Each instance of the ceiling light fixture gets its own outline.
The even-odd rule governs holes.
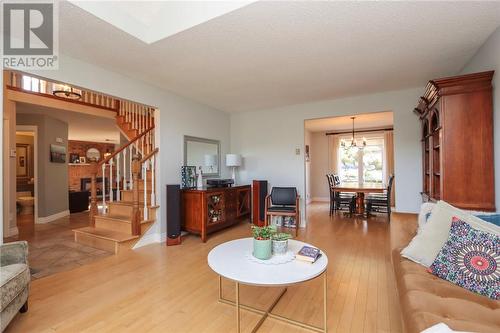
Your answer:
[[[77,89],[75,89],[67,85],[59,85],[56,87],[58,88],[53,91],[53,95],[58,97],[70,99],[74,100],[78,100],[82,97],[81,95],[81,91]]]
[[[355,136],[354,121],[356,117],[350,117],[352,120],[352,136],[349,148],[354,148],[363,149],[367,144],[366,138],[364,137],[363,136],[362,142],[359,146]],[[347,145],[345,140],[341,140],[341,145],[344,149]]]

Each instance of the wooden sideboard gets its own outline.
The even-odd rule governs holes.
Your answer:
[[[414,110],[419,116],[422,128],[423,189],[422,194],[424,201],[444,200],[457,207],[470,210],[495,211],[493,148],[493,118],[492,87],[491,82],[494,71],[485,72],[432,80],[428,83],[427,88]]]
[[[249,217],[251,210],[251,185],[241,185],[232,187],[222,188],[188,189],[183,189],[181,197],[182,205],[182,228],[189,232],[201,235],[202,242],[206,242],[208,234],[235,224]]]

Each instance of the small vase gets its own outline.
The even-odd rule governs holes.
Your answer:
[[[200,166],[199,171],[199,172],[197,176],[197,189],[203,189],[203,181],[202,170]]]
[[[272,254],[272,248],[271,241],[270,239],[266,240],[258,240],[254,238],[253,241],[253,256],[257,258],[257,259],[266,260],[270,259]]]
[[[287,253],[288,244],[288,240],[272,240],[272,253],[275,255],[283,255]]]

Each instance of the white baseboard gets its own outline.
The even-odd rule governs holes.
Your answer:
[[[6,237],[10,237],[18,235],[19,232],[17,226],[9,228],[7,232],[8,232],[8,234],[3,236]]]
[[[68,210],[66,210],[55,214],[44,217],[38,217],[36,223],[38,224],[42,224],[51,222],[56,220],[70,215],[70,211]]]
[[[313,197],[311,201],[314,202],[329,202],[330,200],[330,198],[328,197]]]

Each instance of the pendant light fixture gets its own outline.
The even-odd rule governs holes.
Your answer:
[[[81,91],[78,89],[73,88],[67,85],[57,85],[55,90],[53,90],[53,95],[59,97],[75,100],[77,100],[81,99]]]
[[[364,136],[361,143],[359,145],[355,137],[355,135],[354,122],[356,117],[352,116],[354,117],[350,117],[352,121],[352,136],[350,144],[348,148],[354,148],[363,149],[367,144],[366,139]],[[343,140],[341,141],[341,145],[344,149],[347,145],[347,144],[345,140]]]

